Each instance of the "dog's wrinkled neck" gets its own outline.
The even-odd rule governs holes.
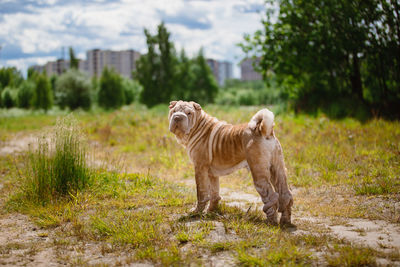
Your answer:
[[[195,147],[204,135],[208,134],[214,125],[218,124],[219,120],[209,115],[201,109],[201,114],[197,120],[194,127],[191,130],[188,137],[186,146],[189,155],[191,154],[191,150]]]

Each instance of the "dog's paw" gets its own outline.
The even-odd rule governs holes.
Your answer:
[[[193,208],[189,210],[189,214],[198,214],[202,213],[202,210],[200,210],[196,207]]]
[[[293,232],[297,230],[297,226],[293,224],[289,221],[286,221],[282,222],[282,219],[279,224],[280,228],[287,231],[292,232]]]

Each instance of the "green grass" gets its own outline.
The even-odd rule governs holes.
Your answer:
[[[27,192],[45,192],[53,200],[44,202],[33,201],[18,189],[23,186],[26,167],[24,154],[0,155],[0,203],[3,213],[15,211],[30,215],[34,222],[48,233],[49,237],[56,236],[53,244],[61,263],[83,265],[88,264],[83,252],[79,256],[67,258],[68,250],[96,244],[104,255],[119,255],[118,264],[124,265],[139,262],[165,266],[176,265],[207,265],[207,257],[224,255],[231,258],[235,264],[246,266],[307,266],[323,262],[335,266],[375,265],[377,257],[386,257],[383,253],[367,247],[352,246],[349,242],[332,237],[326,230],[312,223],[297,226],[306,233],[296,234],[265,224],[265,215],[260,209],[252,208],[246,212],[241,209],[227,205],[223,200],[218,213],[198,215],[188,213],[195,203],[195,190],[186,184],[194,184],[194,171],[186,152],[168,131],[167,106],[161,105],[149,110],[141,106],[134,105],[112,112],[76,113],[77,125],[89,139],[90,147],[75,145],[80,139],[69,132],[59,135],[60,142],[52,142],[63,153],[57,154],[48,143],[39,149],[32,163],[38,175],[27,176],[36,181]],[[344,220],[349,217],[382,219],[382,205],[391,207],[400,192],[400,123],[375,119],[363,124],[351,119],[336,121],[323,116],[313,117],[303,115],[281,114],[276,117],[275,133],[282,143],[290,186],[297,189],[293,213],[298,217],[311,216]],[[0,113],[0,122],[6,127],[0,129],[0,136],[9,141],[15,133],[24,134],[50,129],[56,122],[56,115],[30,114],[18,114],[10,117]],[[205,110],[212,115],[232,123],[246,123],[259,108],[255,107],[238,108],[207,106]],[[221,188],[256,194],[250,175],[245,170],[221,178]],[[86,173],[86,149],[93,150],[94,159],[102,163],[82,183],[74,180],[82,170]],[[212,240],[218,225],[222,224],[227,238],[220,240]],[[6,252],[14,249],[12,244],[0,248]],[[46,175],[46,167],[58,165],[49,169],[56,175]],[[399,254],[386,256],[396,261]],[[313,255],[316,251],[323,254],[317,258]],[[34,177],[43,177],[47,184]],[[50,183],[55,188],[47,190]]]
[[[345,246],[335,246],[332,252],[336,252],[335,254],[331,254],[326,256],[327,263],[331,266],[377,266],[376,259],[376,253],[374,250],[366,248],[349,245]]]
[[[57,196],[64,196],[82,189],[89,183],[90,175],[90,171],[87,162],[88,153],[80,131],[76,124],[77,123],[71,116],[58,121],[53,131],[38,138],[38,147],[29,152],[28,163],[28,170],[24,187],[24,192],[28,199],[39,202],[45,202]]]

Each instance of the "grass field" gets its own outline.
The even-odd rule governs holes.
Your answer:
[[[89,187],[43,203],[31,202],[24,193],[24,184],[27,177],[27,144],[36,140],[30,135],[44,135],[55,125],[57,117],[66,113],[58,111],[48,115],[18,111],[0,111],[0,225],[2,232],[0,238],[0,264],[27,264],[33,262],[52,262],[56,264],[95,265],[123,265],[133,263],[142,263],[158,265],[197,265],[292,266],[296,265],[367,266],[400,264],[400,123],[376,119],[363,123],[350,119],[335,121],[324,116],[310,117],[305,115],[277,114],[275,132],[282,144],[289,176],[289,183],[294,194],[293,221],[297,226],[296,232],[266,225],[258,197],[248,170],[241,170],[231,175],[221,178],[222,202],[220,210],[216,214],[192,215],[187,212],[195,205],[194,171],[186,153],[168,130],[168,106],[158,106],[149,110],[137,104],[112,112],[98,111],[75,113],[75,117],[89,144],[89,160],[93,173]],[[246,123],[259,108],[232,108],[208,105],[205,110],[214,116],[231,123]]]

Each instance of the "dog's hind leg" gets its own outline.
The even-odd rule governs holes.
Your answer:
[[[263,209],[267,216],[267,222],[273,224],[277,224],[278,222],[277,212],[279,205],[279,196],[277,192],[276,193],[273,186],[271,183],[271,175],[268,162],[264,157],[260,157],[257,155],[262,155],[261,150],[254,153],[254,149],[251,154],[249,152],[247,159],[252,175],[255,187],[258,193],[259,193],[264,204]],[[258,150],[256,145],[256,149]]]
[[[285,167],[282,149],[278,140],[278,145],[276,149],[273,154],[272,163],[272,180],[274,184],[275,189],[279,194],[279,210],[282,214],[280,221],[280,225],[291,225],[291,208],[293,204],[293,198],[288,186],[287,181],[287,172]]]
[[[218,207],[219,200],[222,198],[220,196],[219,193],[220,186],[219,181],[219,177],[217,176],[215,176],[210,173],[209,172],[210,186],[210,196],[211,194],[210,204],[208,208],[208,212],[210,212],[215,211]]]

